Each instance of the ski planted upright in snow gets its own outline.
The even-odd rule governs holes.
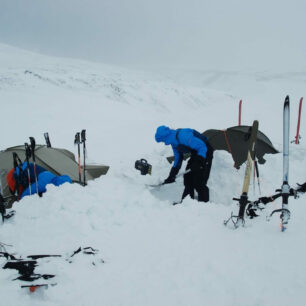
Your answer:
[[[288,209],[288,200],[290,191],[289,180],[289,146],[290,112],[290,103],[289,96],[287,96],[284,103],[283,124],[283,173],[282,196],[282,203],[281,224],[281,230],[285,232],[290,216],[290,212]]]
[[[284,103],[283,120],[283,181],[281,190],[282,202],[282,209],[277,209],[272,212],[270,216],[271,216],[276,212],[281,212],[280,219],[281,217],[281,231],[286,231],[288,222],[290,218],[290,212],[288,208],[288,200],[290,195],[289,176],[289,137],[290,115],[290,101],[287,95]]]
[[[239,211],[238,216],[234,216],[232,215],[228,220],[223,223],[227,226],[228,221],[231,220],[233,221],[235,228],[239,227],[239,226],[244,224],[244,216],[246,207],[249,202],[248,198],[248,194],[251,176],[252,171],[252,167],[253,161],[255,157],[255,145],[257,137],[258,127],[259,123],[256,119],[253,123],[249,140],[248,151],[248,153],[244,178],[242,193],[240,197],[241,198],[233,198],[233,200],[235,200],[239,202]],[[234,218],[236,218],[236,222],[235,223]]]
[[[31,150],[28,144],[29,143],[25,143],[25,147],[26,163],[27,167],[28,183],[29,191],[30,195],[32,194],[31,185],[30,167],[30,165],[29,160],[31,156]]]
[[[29,137],[31,146],[31,150],[33,162],[34,168],[34,174],[36,186],[36,191],[37,195],[39,194],[38,187],[37,169],[36,165],[35,152],[35,148],[36,144],[35,139],[34,137]]]

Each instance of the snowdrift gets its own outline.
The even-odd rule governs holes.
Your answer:
[[[1,226],[0,239],[7,251],[23,258],[35,254],[59,254],[67,258],[76,248],[89,246],[99,251],[95,258],[101,260],[93,266],[91,257],[75,257],[73,264],[56,258],[40,265],[37,272],[54,274],[57,285],[39,289],[33,293],[20,288],[20,281],[12,281],[19,275],[13,270],[1,270],[1,303],[7,305],[192,305],[305,305],[306,273],[304,262],[306,248],[304,244],[306,220],[305,197],[289,201],[291,216],[286,234],[280,232],[280,221],[277,215],[268,223],[265,218],[273,209],[280,206],[280,201],[272,202],[255,220],[247,220],[244,228],[233,230],[224,227],[223,221],[239,208],[231,199],[241,195],[244,166],[238,171],[233,168],[233,161],[228,153],[220,151],[215,154],[209,185],[211,192],[211,203],[205,204],[187,198],[181,205],[171,206],[172,202],[180,198],[183,188],[182,175],[171,185],[153,188],[146,185],[160,182],[168,175],[169,167],[166,157],[172,154],[170,148],[154,142],[154,133],[157,125],[166,124],[174,128],[191,127],[201,131],[212,128],[221,129],[237,124],[238,101],[243,98],[242,124],[249,125],[256,119],[277,149],[282,151],[282,107],[285,96],[289,93],[291,100],[291,140],[294,138],[299,99],[303,95],[305,74],[284,73],[281,78],[271,73],[256,74],[211,72],[207,74],[162,74],[136,71],[67,59],[52,58],[0,45],[0,97],[2,109],[1,130],[10,132],[1,134],[1,149],[23,142],[31,135],[42,135],[47,131],[56,136],[56,144],[73,152],[74,132],[86,127],[88,138],[88,161],[101,160],[111,166],[108,175],[89,182],[86,189],[76,184],[67,184],[58,189],[52,185],[43,198],[29,197],[16,204],[16,215]],[[266,155],[266,163],[259,168],[262,195],[272,194],[282,184],[282,154]],[[302,138],[300,145],[290,144],[290,161],[289,182],[292,187],[305,180],[306,147]],[[134,166],[134,161],[145,157],[153,166],[151,176],[141,176]],[[249,197],[255,199],[260,197],[256,181],[250,188]],[[301,129],[302,137],[306,123],[302,116]],[[1,267],[7,259],[0,258]]]

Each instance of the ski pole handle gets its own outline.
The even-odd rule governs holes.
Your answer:
[[[35,149],[36,144],[35,139],[34,137],[29,137],[32,150]]]
[[[25,143],[25,151],[27,163],[29,163],[29,159],[31,156],[31,150],[28,144],[29,143]]]
[[[81,142],[80,138],[80,134],[78,131],[75,135],[74,145],[75,144],[80,144]]]
[[[83,142],[83,144],[86,140],[86,131],[84,128],[81,132],[81,142]]]

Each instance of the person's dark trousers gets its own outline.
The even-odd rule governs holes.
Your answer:
[[[193,176],[191,170],[185,174],[184,175],[184,186],[185,186],[182,197],[182,201],[187,195],[190,195],[191,198],[194,199],[194,191],[193,180]],[[186,170],[188,170],[187,168],[188,166],[186,168]]]
[[[210,174],[212,163],[213,156],[213,152],[208,152],[207,157],[201,164],[196,157],[192,156],[188,162],[186,170],[191,170],[184,175],[184,182],[185,188],[182,196],[182,200],[188,195],[194,199],[194,190],[196,190],[198,194],[198,201],[205,202],[209,202],[209,189],[207,186],[207,182]]]

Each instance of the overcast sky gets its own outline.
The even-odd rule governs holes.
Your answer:
[[[0,42],[33,50],[48,54],[97,60],[107,63],[134,66],[167,66],[191,68],[227,70],[240,69],[267,70],[277,68],[277,70],[299,70],[306,69],[306,0],[153,0],[0,0]]]

